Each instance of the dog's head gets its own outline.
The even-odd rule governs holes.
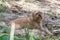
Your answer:
[[[36,12],[32,14],[33,18],[34,21],[39,22],[42,20],[42,12]]]

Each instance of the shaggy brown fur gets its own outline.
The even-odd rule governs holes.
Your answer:
[[[28,28],[32,29],[36,28],[34,29],[39,29],[41,31],[48,33],[50,35],[52,35],[52,33],[51,33],[47,30],[45,30],[42,26],[42,18],[43,20],[42,16],[42,12],[35,12],[37,13],[33,13],[32,16],[31,16],[28,18],[18,18],[9,22],[8,24],[11,28],[11,24],[13,21],[16,25],[16,29],[20,28],[19,29],[25,28],[27,24],[29,24]]]

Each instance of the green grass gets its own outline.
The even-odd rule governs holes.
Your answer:
[[[8,8],[5,4],[5,2],[9,1],[7,0],[0,0],[2,3],[0,5],[0,14],[5,12]]]
[[[30,35],[29,33],[29,29],[27,28],[25,28],[25,35],[22,37],[15,36],[14,39],[15,40],[42,40],[38,38],[35,38],[33,34]],[[5,26],[1,29],[0,30],[3,32],[0,32],[0,40],[9,40],[10,38],[10,28],[7,26]],[[7,33],[4,33],[4,31],[7,31]]]
[[[35,39],[34,34],[29,34],[29,29],[27,28],[25,28],[25,35],[22,37],[14,36],[14,40],[50,40],[51,39],[56,40],[60,40],[60,38],[58,38],[54,36],[50,37],[49,35],[48,37],[41,39],[43,38],[36,38]],[[0,30],[3,32],[0,32],[0,40],[9,40],[10,38],[10,28],[7,26],[5,26],[1,29]],[[6,29],[7,33],[3,33]]]
[[[3,5],[1,5],[0,8],[0,13],[2,13],[6,11],[7,7]]]
[[[9,1],[7,0],[0,0],[0,1],[5,2]]]

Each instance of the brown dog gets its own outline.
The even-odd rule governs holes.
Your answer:
[[[28,18],[18,18],[9,22],[8,25],[9,26],[11,27],[11,23],[14,22],[16,25],[16,29],[19,28],[20,29],[25,28],[27,24],[29,24],[28,28],[32,29],[36,28],[34,29],[39,29],[41,31],[48,33],[50,35],[52,35],[52,33],[51,33],[47,30],[45,30],[42,26],[42,18],[43,20],[42,15],[44,13],[40,12],[35,12],[37,13],[33,13],[32,16],[31,16]]]

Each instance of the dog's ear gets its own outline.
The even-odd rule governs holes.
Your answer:
[[[32,17],[35,17],[36,12],[35,10],[32,14]]]

